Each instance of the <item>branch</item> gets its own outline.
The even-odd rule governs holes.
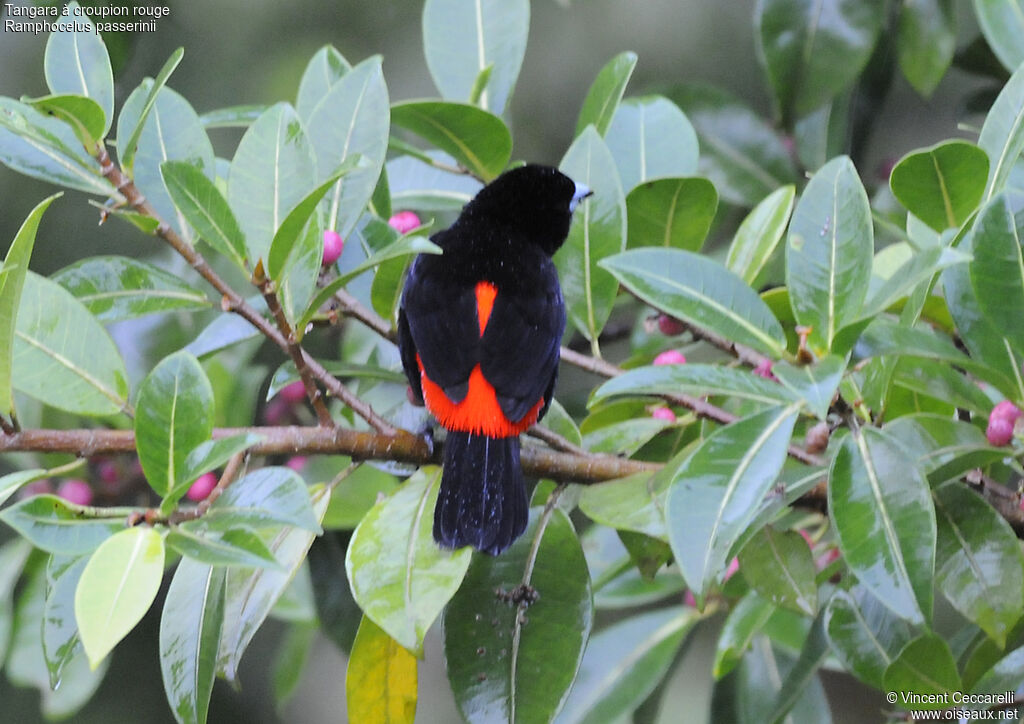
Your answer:
[[[741,362],[751,367],[756,368],[760,366],[770,366],[773,360],[744,345],[734,342],[712,331],[700,328],[682,321],[683,326],[696,339],[702,340],[715,347],[722,350],[736,358]]]

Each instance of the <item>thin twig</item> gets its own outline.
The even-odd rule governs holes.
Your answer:
[[[176,511],[169,516],[167,522],[171,524],[176,524],[197,519],[205,515],[213,504],[240,475],[246,464],[250,454],[246,450],[232,456],[229,460],[217,483],[207,496],[193,509]]]
[[[13,434],[18,431],[0,414],[0,430],[5,434],[9,435]]]
[[[584,456],[594,454],[581,447],[576,445],[564,437],[550,429],[536,423],[526,431],[527,435],[544,442],[550,447],[556,450]]]
[[[773,360],[744,345],[732,341],[714,332],[683,322],[683,326],[690,332],[692,336],[728,353],[743,363],[754,368],[771,365]]]
[[[389,322],[361,304],[351,293],[344,289],[340,289],[334,296],[339,305],[339,310],[345,316],[354,318],[382,337],[395,343],[398,335]]]

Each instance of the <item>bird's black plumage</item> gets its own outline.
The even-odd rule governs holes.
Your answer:
[[[519,459],[519,432],[544,414],[553,394],[566,316],[557,273],[551,257],[566,239],[574,205],[590,192],[553,168],[528,164],[507,172],[482,189],[464,208],[454,224],[431,238],[443,251],[443,255],[421,255],[413,262],[402,294],[398,332],[403,367],[415,396],[426,404],[449,431],[445,446],[445,468],[435,513],[434,536],[443,546],[458,547],[469,544],[494,555],[503,551],[526,527],[528,507]],[[443,392],[443,399],[431,392],[433,384]],[[493,302],[484,302],[489,288]]]

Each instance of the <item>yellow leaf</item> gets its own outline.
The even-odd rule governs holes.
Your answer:
[[[364,616],[361,622],[351,651],[346,678],[346,693],[349,721],[355,723],[392,724],[413,723],[417,701],[417,659],[368,618]]]

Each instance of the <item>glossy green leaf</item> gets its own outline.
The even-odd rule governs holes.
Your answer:
[[[103,517],[103,510],[75,505],[53,495],[37,495],[18,502],[0,512],[0,519],[13,528],[36,547],[51,553],[63,555],[80,555],[92,552],[99,545],[113,534],[124,528],[126,513],[119,516]]]
[[[1008,653],[1003,657],[976,682],[971,689],[972,694],[998,695],[1013,691],[1024,677],[1024,647],[1020,647]],[[968,704],[964,708],[988,708]]]
[[[724,623],[716,645],[715,655],[712,672],[715,679],[721,679],[737,666],[750,646],[753,639],[763,628],[775,610],[772,604],[758,595],[756,591],[750,591],[742,597],[730,611]]]
[[[827,11],[809,0],[760,0],[755,11],[756,38],[761,58],[783,119],[787,121],[803,116],[825,104],[854,81],[868,62],[881,26],[884,13],[879,0],[830,5]]]
[[[117,135],[117,144],[119,160],[123,169],[129,172],[132,171],[140,137],[159,94],[183,57],[184,49],[179,47],[171,55],[162,67],[155,79],[146,78],[131,95],[136,97],[136,106],[132,107],[126,102],[118,118]]]
[[[974,225],[972,250],[975,257],[969,266],[972,287],[982,312],[1014,349],[1017,354],[1024,353],[1024,330],[1020,323],[1024,309],[1024,250],[1021,245],[1024,234],[1024,218],[1017,219],[1006,195],[998,195],[980,213]]]
[[[860,582],[896,614],[913,623],[930,621],[932,609],[932,584],[935,562],[936,529],[935,514],[926,480],[918,468],[908,464],[906,449],[885,433],[866,426],[857,434],[850,434],[843,442],[836,454],[831,467],[828,494],[829,507],[838,538],[843,559]]]
[[[778,693],[774,699],[769,720],[774,724],[781,724],[791,719],[794,715],[798,717],[802,714],[801,707],[806,705],[809,699],[820,697],[814,710],[820,711],[825,698],[824,691],[816,674],[829,652],[828,641],[824,630],[823,615],[819,614],[813,622],[798,656],[781,682]],[[826,721],[831,722],[831,717],[827,716]]]
[[[295,106],[299,116],[304,122],[308,121],[317,104],[326,96],[331,89],[352,67],[349,63],[334,46],[328,44],[320,48],[311,58],[304,71],[300,82]]]
[[[1024,35],[1024,4],[1019,0],[974,0],[974,7],[983,35],[994,53],[1008,70],[1015,71],[1024,61],[1024,43],[1021,39]]]
[[[44,58],[44,70],[47,84],[53,94],[75,94],[89,97],[97,103],[103,111],[105,118],[101,136],[107,131],[113,118],[114,96],[114,84],[110,60],[104,43],[88,15],[80,14],[78,2],[71,1],[67,6],[68,19],[75,22],[56,23],[56,29],[49,35]]]
[[[969,262],[972,258],[958,249],[936,246],[916,252],[893,272],[890,277],[875,288],[865,302],[860,314],[861,319],[850,326],[855,326],[865,318],[877,316],[901,299],[909,296],[923,283],[929,281],[942,270]]]
[[[161,671],[166,695],[176,719],[183,724],[194,722],[198,724],[205,722],[216,671],[217,649],[223,618],[225,573],[223,569],[212,567],[186,558],[181,560],[170,583],[161,617],[159,639]]]
[[[886,691],[898,695],[897,703],[908,709],[945,709],[948,705],[945,700],[952,692],[961,691],[961,680],[950,647],[944,639],[934,634],[927,634],[915,639],[905,646],[885,671],[883,684]],[[910,700],[908,695],[918,695],[924,699]],[[936,697],[935,701],[926,701],[930,697]]]
[[[361,465],[357,470],[347,476],[332,493],[331,503],[324,518],[323,525],[325,529],[353,530],[359,525],[363,518],[379,500],[396,492],[401,483],[396,477],[371,465]],[[345,588],[350,588],[346,581]]]
[[[828,638],[833,652],[848,671],[869,685],[881,688],[886,669],[913,635],[910,627],[904,620],[895,616],[889,608],[861,587],[855,587],[852,592],[836,591],[830,599],[825,610],[824,621]]]
[[[699,152],[697,135],[688,118],[672,101],[660,96],[625,99],[616,109],[605,137],[610,151],[618,169],[623,189],[629,192],[643,182],[657,178],[693,176],[696,172]]]
[[[423,138],[439,149],[450,155],[474,174],[488,181],[500,174],[510,160],[512,141],[508,129],[500,118],[474,106],[449,102],[427,101],[408,101],[393,105],[391,118],[394,125],[410,131]]]
[[[353,644],[346,672],[346,709],[350,721],[379,722],[383,724],[410,724],[414,721],[417,701],[417,663],[416,658],[365,615],[361,622]]]
[[[993,402],[977,385],[975,381],[942,363],[928,360],[912,360],[908,359],[898,362],[892,380],[901,387],[932,398],[976,413],[987,417],[993,406]]]
[[[0,506],[22,487],[33,481],[40,480],[51,476],[51,471],[46,469],[38,468],[34,468],[15,472],[0,476]]]
[[[688,363],[680,365],[656,365],[634,368],[612,378],[605,382],[592,393],[590,401],[591,405],[617,395],[649,395],[686,394],[699,396],[706,395],[723,395],[752,400],[763,404],[774,405],[792,403],[796,398],[786,387],[752,374],[750,370],[698,363]]]
[[[62,194],[56,194],[40,202],[29,214],[19,229],[10,245],[3,263],[4,273],[0,278],[0,414],[11,416],[14,411],[14,404],[12,383],[13,363],[13,348],[16,331],[16,321],[30,261],[41,219],[49,205]]]
[[[664,519],[665,493],[668,481],[667,476],[657,476],[650,473],[642,473],[597,485],[585,486],[581,493],[579,504],[581,510],[589,517],[600,524],[621,530],[629,530],[666,540],[667,536]]]
[[[335,82],[306,119],[306,127],[316,156],[317,180],[324,181],[343,165],[348,158],[357,154],[363,159],[363,165],[345,177],[328,196],[328,214],[325,228],[332,229],[347,238],[371,199],[384,163],[390,130],[388,92],[381,69],[381,58],[373,55],[351,69]],[[311,188],[311,183],[300,196]]]
[[[786,339],[781,325],[758,295],[739,278],[708,257],[677,249],[650,249],[640,248],[604,260],[600,263],[640,299],[670,315],[776,358],[783,356]]]
[[[231,128],[240,128],[245,129],[252,125],[267,108],[267,105],[253,104],[246,104],[222,108],[207,112],[200,115],[199,119],[204,129]]]
[[[903,74],[918,93],[926,97],[930,96],[948,69],[956,49],[956,3],[952,0],[924,0],[904,4],[900,9],[897,32],[898,58],[900,68]]]
[[[191,451],[210,437],[213,424],[213,393],[209,381],[197,360],[186,352],[179,352],[165,358],[153,369],[140,386],[137,401],[137,413],[135,421],[136,444],[140,461],[148,483],[159,495],[164,496],[186,481],[183,476],[186,471],[185,461]]]
[[[619,455],[631,456],[671,423],[657,418],[642,418],[638,419],[628,419],[584,431],[583,439],[584,447],[592,452]]]
[[[472,549],[468,548],[452,551],[440,548],[432,538],[433,514],[441,472],[439,468],[423,468],[390,497],[374,506],[356,529],[347,551],[346,568],[352,591],[363,612],[400,644],[415,655],[422,656],[423,637],[449,600],[457,591],[470,564]]]
[[[984,197],[985,202],[990,200],[1006,186],[1015,164],[1024,150],[1024,68],[1017,68],[988,111],[978,139],[978,146],[987,153],[990,162],[989,175]],[[1020,10],[1020,0],[1006,0],[1005,4],[1015,3]],[[976,0],[990,5],[1000,0]]]
[[[628,243],[629,247],[646,246],[660,246],[699,251],[709,230],[717,208],[717,194],[712,184],[702,177],[686,178],[666,178],[654,180],[636,186],[627,197],[628,229]]]
[[[51,556],[47,564],[47,589],[42,618],[42,648],[48,671],[51,687],[58,685],[61,681],[63,671],[71,663],[79,649],[80,639],[74,613],[74,599],[79,579],[88,561],[88,556],[75,557]]]
[[[776,531],[768,525],[750,539],[739,554],[740,570],[747,581],[762,597],[778,606],[784,607],[812,617],[817,612],[817,588],[815,584],[815,565],[808,543],[795,531]]]
[[[590,87],[582,105],[576,125],[575,135],[579,136],[589,125],[593,124],[598,133],[603,136],[607,131],[638,60],[637,53],[626,51],[615,56],[600,70]]]
[[[530,9],[528,0],[428,0],[425,4],[422,18],[424,51],[428,68],[435,84],[445,99],[464,101],[470,98],[479,75],[490,67],[490,78],[479,100],[481,107],[500,115],[504,112],[518,76],[525,52],[529,27]]]
[[[950,140],[906,155],[894,167],[890,176],[890,186],[897,199],[914,215],[936,231],[960,227],[975,210],[982,198],[990,164],[985,152],[973,144],[962,140]]]
[[[448,173],[409,155],[391,159],[387,164],[387,170],[393,207],[397,209],[417,209],[423,211],[459,211],[476,193],[481,187],[480,182],[468,175]],[[444,158],[444,162],[452,166],[455,161],[437,150],[426,153],[427,158]]]
[[[254,532],[246,528],[230,528],[221,535],[217,537],[195,533],[183,528],[170,530],[166,537],[166,544],[184,556],[204,564],[214,566],[237,566],[249,568],[280,568],[279,564],[260,537]]]
[[[205,294],[175,275],[151,264],[126,257],[114,256],[100,256],[85,259],[74,263],[55,273],[51,279],[66,289],[86,307],[91,314],[104,324],[177,309],[200,309],[209,307],[210,303]]]
[[[215,353],[245,341],[259,337],[260,333],[252,324],[238,315],[230,313],[223,313],[216,317],[183,349],[199,358],[205,359]],[[258,296],[247,300],[251,304],[255,303],[258,312],[266,316],[267,310],[263,298]]]
[[[304,678],[314,645],[319,639],[319,627],[316,622],[297,622],[289,626],[279,642],[272,667],[272,677],[274,701],[278,710],[282,710],[292,700]]]
[[[812,328],[809,338],[812,345],[823,350],[829,349],[837,331],[857,317],[866,294],[873,251],[873,238],[871,213],[867,197],[853,164],[847,157],[840,157],[825,164],[811,179],[796,205],[789,231],[786,254],[786,281],[797,323]]]
[[[820,419],[825,419],[846,368],[845,359],[831,355],[818,360],[813,364],[798,366],[782,361],[773,364],[771,370],[783,386],[787,388],[799,399],[804,400],[812,413]]]
[[[566,514],[555,507],[545,512],[534,507],[525,533],[507,550],[497,557],[475,555],[462,586],[445,610],[443,619],[447,672],[460,712],[469,722],[502,721],[549,721],[563,705],[580,664],[589,634],[593,615],[590,580],[580,543]],[[512,597],[532,590],[539,594],[515,605]]]
[[[935,580],[946,598],[967,618],[983,629],[1000,647],[1004,647],[1009,631],[1024,613],[1024,561],[1016,536],[1006,522],[992,507],[961,483],[957,481],[936,489],[934,496],[938,528]]]
[[[101,174],[99,163],[86,152],[70,126],[27,105],[8,98],[0,98],[0,161],[14,171],[58,185],[104,196],[121,197]]]
[[[669,96],[684,111],[696,130],[700,146],[699,173],[712,181],[723,200],[751,208],[777,189],[798,180],[792,157],[775,130],[758,114],[736,97],[713,86],[683,85],[672,91]]]
[[[244,134],[233,157],[228,183],[227,200],[242,230],[248,249],[246,257],[253,266],[259,259],[266,260],[273,238],[289,211],[305,197],[315,184],[317,166],[311,144],[294,109],[286,103],[278,103],[267,110]]]
[[[728,255],[725,263],[727,268],[745,281],[748,285],[753,285],[758,275],[765,266],[784,235],[794,205],[795,189],[794,185],[787,185],[776,190],[763,199],[742,221],[729,247]]]
[[[302,528],[288,527],[269,534],[265,541],[270,551],[282,566],[281,570],[264,568],[252,570],[232,568],[226,572],[224,620],[218,648],[217,673],[231,681],[236,680],[240,659],[252,638],[298,571],[304,561],[315,534]],[[322,487],[312,495],[313,521],[319,526],[329,500],[329,492]]]
[[[313,510],[310,494],[304,481],[296,472],[284,467],[265,467],[252,472],[230,485],[199,520],[185,525],[194,529],[228,530],[233,527],[244,526],[259,530],[279,528],[284,525],[295,526],[313,533],[320,533],[321,529]]]
[[[213,440],[207,440],[194,447],[187,455],[179,472],[179,481],[176,487],[167,497],[177,501],[198,477],[225,464],[235,455],[258,443],[263,439],[261,435],[252,433],[242,433]]]
[[[969,423],[939,415],[917,414],[898,418],[885,426],[886,433],[897,439],[912,456],[913,464],[927,474],[930,482],[933,486],[951,479],[973,467],[986,464],[1005,454],[1005,450],[1000,450],[989,445],[982,430]]]
[[[158,531],[145,525],[123,530],[108,539],[94,552],[82,573],[75,595],[74,609],[82,644],[93,668],[131,631],[150,607],[158,591],[163,574],[164,552],[163,539]]]
[[[161,164],[160,168],[164,183],[176,207],[201,238],[215,250],[232,260],[241,268],[246,268],[245,260],[247,252],[246,239],[227,201],[213,182],[199,169],[186,162],[170,161]]]
[[[30,543],[23,539],[15,538],[0,545],[0,659],[7,660],[10,637],[14,623],[14,589],[22,575],[33,549]]]
[[[604,142],[595,130],[585,130],[573,143],[559,165],[560,170],[578,183],[586,184],[595,195],[583,202],[577,210],[567,239],[554,257],[559,274],[569,320],[594,345],[610,314],[618,288],[616,279],[597,264],[603,259],[624,250],[626,241],[627,215],[625,200],[615,167],[615,162]]]
[[[96,101],[81,95],[51,95],[27,101],[29,105],[68,124],[74,131],[80,143],[91,153],[96,149],[107,129],[107,116]]]
[[[690,455],[666,472],[671,478],[665,511],[670,543],[684,577],[699,603],[703,600],[712,584],[721,582],[733,546],[753,521],[764,498],[776,481],[784,461],[797,414],[798,405],[768,409],[723,427],[710,434]]]
[[[672,607],[640,614],[613,625],[594,635],[589,642],[575,682],[563,709],[556,720],[559,724],[612,721],[633,711],[655,688],[667,672],[682,642],[699,617],[694,608]]]
[[[130,408],[128,401],[129,386],[125,365],[109,334],[79,301],[57,283],[29,272],[26,277],[18,311],[14,345],[12,378],[14,387],[28,395],[59,409],[86,415],[110,415]]]

